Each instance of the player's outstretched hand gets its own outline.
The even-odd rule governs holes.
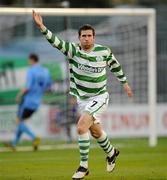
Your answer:
[[[128,96],[128,97],[132,97],[133,95],[132,90],[128,83],[125,83],[123,86],[124,90],[125,90]]]
[[[43,24],[43,20],[41,15],[33,10],[32,13],[33,18],[35,22],[38,27],[38,28],[42,29],[44,25]]]

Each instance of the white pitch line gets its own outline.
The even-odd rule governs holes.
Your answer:
[[[60,145],[43,145],[39,146],[39,150],[41,151],[46,150],[56,150],[71,149],[76,149],[78,148],[78,144],[62,144]],[[20,152],[33,151],[33,147],[31,146],[18,146],[16,150],[18,152]],[[12,150],[10,148],[6,147],[0,147],[0,152],[11,152]],[[97,148],[100,146],[96,144],[93,144],[89,147],[92,148]],[[117,144],[116,147],[122,147],[125,145],[121,144]]]

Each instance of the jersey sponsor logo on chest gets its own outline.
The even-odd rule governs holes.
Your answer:
[[[95,73],[101,73],[103,71],[104,67],[92,67],[87,65],[79,64],[78,65],[78,69],[82,70],[86,72]]]

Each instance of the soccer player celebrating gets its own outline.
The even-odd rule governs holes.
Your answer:
[[[77,124],[78,139],[80,155],[80,163],[79,167],[72,177],[74,179],[81,179],[85,177],[89,173],[88,168],[88,158],[90,142],[89,133],[90,130],[91,135],[95,138],[100,146],[104,151],[107,155],[106,162],[107,160],[107,171],[110,172],[114,169],[116,158],[120,152],[115,148],[113,147],[108,138],[105,132],[102,128],[100,122],[100,118],[102,113],[106,110],[108,103],[109,99],[109,95],[106,88],[107,79],[106,72],[106,66],[109,66],[110,69],[121,83],[123,84],[123,87],[129,97],[133,96],[132,95],[132,91],[130,87],[127,82],[127,78],[126,78],[120,65],[109,48],[95,43],[95,31],[93,27],[89,25],[85,25],[80,28],[78,32],[79,38],[80,43],[78,44],[63,41],[63,40],[57,37],[49,30],[46,27],[43,23],[43,20],[40,14],[33,11],[33,18],[37,26],[44,35],[51,45],[59,50],[66,55],[69,59],[70,81],[70,94],[76,96],[79,109],[80,113],[80,117]]]
[[[30,67],[27,73],[26,82],[26,87],[21,90],[18,94],[16,98],[16,100],[19,105],[16,122],[17,122],[17,126],[14,139],[8,146],[13,149],[11,150],[16,150],[16,146],[22,134],[25,133],[31,138],[33,142],[33,147],[36,151],[41,140],[41,138],[36,136],[29,127],[25,124],[25,120],[30,117],[31,117],[34,112],[36,112],[41,103],[41,100],[44,93],[50,86],[51,85],[51,81],[49,73],[47,69],[43,67],[38,63],[39,59],[37,55],[32,53],[29,57],[29,61]]]

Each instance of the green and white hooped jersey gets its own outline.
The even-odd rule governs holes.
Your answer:
[[[63,53],[69,58],[70,78],[70,94],[77,96],[80,99],[88,99],[91,97],[93,97],[104,93],[107,92],[106,85],[107,81],[106,70],[106,66],[109,66],[110,69],[121,83],[126,83],[127,81],[126,77],[124,74],[120,64],[111,52],[110,48],[101,45],[95,44],[90,53],[84,51],[80,48],[79,44],[68,42],[66,42],[62,40],[57,37],[50,31],[47,28],[41,32],[44,34],[51,45],[59,50]]]

